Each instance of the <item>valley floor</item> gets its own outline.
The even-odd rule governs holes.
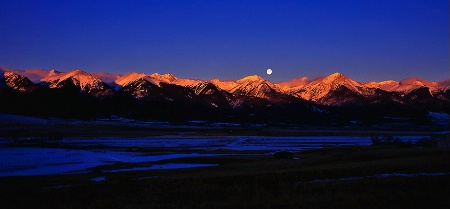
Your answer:
[[[340,128],[300,127],[236,126],[229,124],[218,126],[175,126],[157,122],[139,123],[131,121],[59,121],[55,119],[18,118],[8,117],[1,122],[0,163],[0,202],[2,208],[446,208],[450,207],[450,150],[446,148],[429,148],[386,146],[370,146],[371,135],[394,136],[406,141],[417,141],[424,137],[430,137],[435,132],[419,130],[390,130],[338,127]],[[288,150],[295,154],[293,160],[274,159],[273,153],[281,150]]]
[[[300,160],[277,160],[269,156],[250,156],[242,155],[187,158],[167,160],[172,163],[200,163],[216,164],[220,166],[179,169],[118,172],[104,172],[100,169],[85,173],[52,175],[0,177],[0,200],[3,208],[448,208],[450,204],[448,197],[450,193],[450,150],[433,148],[388,148],[360,147],[356,146],[318,149],[298,152],[294,156]]]

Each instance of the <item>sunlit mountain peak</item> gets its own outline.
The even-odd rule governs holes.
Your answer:
[[[162,74],[156,73],[152,73],[154,74],[149,75],[153,78],[158,80],[162,82],[168,83],[172,83],[174,81],[178,79],[178,78],[174,76],[174,75],[170,73]]]
[[[144,77],[147,75],[143,73],[139,73],[133,72],[122,76],[115,80],[115,83],[121,86],[124,86],[134,81]]]
[[[252,76],[247,76],[241,79],[237,80],[237,83],[241,83],[250,81],[251,82],[257,81],[261,81],[265,80],[261,77],[257,75],[250,75]]]

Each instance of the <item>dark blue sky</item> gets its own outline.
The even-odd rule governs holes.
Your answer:
[[[172,73],[181,78],[220,79],[238,79],[244,76],[257,74],[274,82],[284,81],[303,76],[311,78],[341,72],[359,81],[380,81],[390,79],[399,80],[410,77],[419,77],[436,81],[450,78],[449,63],[449,0],[326,0],[263,1],[228,0],[180,1],[163,0],[157,1],[98,1],[28,0],[0,1],[0,65],[18,69],[39,68],[67,71],[74,69],[81,69],[91,72],[104,71],[118,73],[126,73],[134,71],[145,73]],[[266,68],[272,68],[274,73],[269,76],[265,74]]]

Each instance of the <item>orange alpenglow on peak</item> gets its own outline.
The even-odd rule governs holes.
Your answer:
[[[237,80],[237,83],[240,83],[248,81],[259,81],[264,80],[263,78],[257,75],[250,75],[252,76],[247,76],[241,79]]]
[[[134,72],[127,74],[123,76],[122,76],[115,80],[115,83],[121,86],[124,86],[134,81],[142,78],[146,76],[146,74],[142,73],[142,74]]]
[[[152,77],[156,79],[160,80],[164,82],[169,83],[173,81],[178,79],[178,78],[174,76],[174,75],[170,73],[162,74],[162,75],[158,73],[154,73],[150,75]]]

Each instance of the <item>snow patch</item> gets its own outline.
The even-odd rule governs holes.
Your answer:
[[[186,163],[170,163],[166,164],[162,164],[154,165],[147,167],[136,167],[124,169],[118,169],[103,171],[106,172],[120,172],[137,171],[156,170],[176,169],[199,168],[197,167],[207,167],[218,166],[218,164],[204,164]]]
[[[97,182],[104,181],[106,180],[106,177],[104,176],[98,176],[100,177],[95,177],[91,178],[92,183],[93,182]]]

